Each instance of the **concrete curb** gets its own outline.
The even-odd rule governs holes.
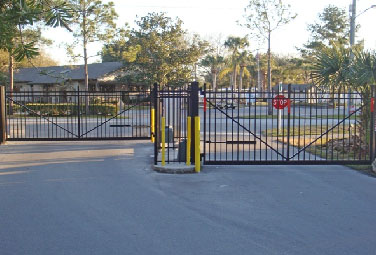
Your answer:
[[[195,166],[193,165],[189,166],[182,164],[166,164],[165,166],[161,166],[160,164],[156,165],[153,165],[153,170],[160,173],[175,174],[190,174],[195,173]]]

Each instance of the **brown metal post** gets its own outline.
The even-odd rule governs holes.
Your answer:
[[[6,109],[5,92],[5,88],[4,86],[0,86],[0,144],[2,144],[6,142],[6,112],[5,107]]]
[[[370,138],[369,145],[370,161],[373,162],[375,158],[375,143],[376,145],[375,136],[375,117],[376,111],[375,113],[376,105],[375,107],[376,90],[376,86],[372,84],[371,89],[371,95],[370,112],[371,116],[370,127]]]

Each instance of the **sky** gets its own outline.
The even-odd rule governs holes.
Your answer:
[[[244,36],[249,34],[249,29],[239,26],[237,21],[243,22],[244,9],[247,5],[249,1],[245,0],[192,0],[188,1],[174,0],[113,0],[116,10],[119,15],[117,23],[120,27],[126,23],[132,27],[137,17],[144,16],[151,12],[164,12],[169,16],[174,18],[179,17],[184,23],[183,28],[190,33],[197,33],[204,39],[216,38],[220,37],[224,39],[229,35],[236,36]],[[329,3],[348,10],[352,0],[284,0],[283,2],[291,5],[291,12],[297,13],[297,17],[289,24],[282,26],[272,34],[272,42],[271,46],[272,52],[284,55],[289,55],[293,56],[298,54],[296,47],[300,47],[307,42],[309,35],[307,31],[307,25],[312,23],[318,20],[318,15]],[[376,9],[371,9],[361,15],[362,11],[370,7],[371,5],[376,4],[376,0],[357,0],[357,13],[360,14],[356,19],[357,24],[360,24],[361,28],[356,35],[357,40],[364,39],[366,49],[376,49],[376,35],[375,31],[376,17]],[[71,42],[73,39],[71,35],[62,29],[49,29],[43,32],[45,36],[55,41],[52,47],[45,50],[60,64],[69,64],[70,60],[67,56],[63,44]],[[266,52],[266,44],[261,44],[253,40],[250,40],[250,50],[254,52],[258,50],[261,52]],[[95,55],[101,48],[101,44],[95,43],[89,46],[89,55]],[[89,58],[89,62],[100,62],[100,57]],[[83,59],[72,63],[77,64],[83,64]]]

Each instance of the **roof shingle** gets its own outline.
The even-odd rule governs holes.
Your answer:
[[[69,80],[84,80],[84,65],[74,65],[70,66],[59,66],[31,68],[22,68],[15,71],[14,78],[16,82],[26,82],[32,84],[54,84],[63,82]],[[89,79],[94,80],[104,76],[114,71],[119,70],[123,66],[121,62],[105,62],[103,63],[96,63],[88,65],[88,69]]]

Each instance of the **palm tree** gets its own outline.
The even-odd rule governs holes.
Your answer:
[[[319,52],[317,54],[314,58],[314,61],[312,69],[312,78],[318,85],[328,87],[326,88],[333,89],[338,88],[340,86],[351,85],[349,80],[350,58],[350,50],[341,46],[336,46],[336,45],[330,48],[326,48]]]
[[[248,46],[249,46],[249,43],[246,37],[240,38],[242,37],[234,37],[230,36],[225,42],[224,44],[226,48],[227,48],[232,52],[231,55],[232,69],[233,67],[232,73],[231,86],[233,90],[236,89],[236,82],[237,66],[238,62],[237,62],[239,54],[239,49],[243,49]]]
[[[335,89],[340,87],[347,88],[352,88],[360,94],[364,105],[370,105],[371,97],[371,85],[376,82],[376,54],[353,48],[351,49],[335,45],[331,48],[328,48],[318,53],[315,57],[315,61],[313,66],[312,79],[319,85],[329,87],[334,92]],[[360,136],[364,139],[368,137],[365,130],[369,130],[370,116],[371,118],[370,107],[363,107],[361,112],[359,124],[360,126]],[[351,50],[354,54],[354,58],[350,56]]]
[[[376,53],[366,52],[358,50],[354,52],[355,60],[352,65],[350,70],[349,77],[349,82],[352,84],[357,84],[357,90],[364,94],[369,91],[363,91],[369,89],[369,85],[374,85],[376,82]]]
[[[201,65],[206,67],[210,67],[210,71],[212,78],[212,89],[215,90],[216,90],[217,84],[217,76],[221,66],[224,62],[224,58],[222,56],[216,55],[208,55],[201,61]]]
[[[250,77],[250,71],[245,67],[247,67],[249,62],[250,62],[250,57],[247,51],[242,51],[244,52],[241,52],[238,58],[238,62],[240,67],[239,82],[239,90],[242,90],[243,88],[243,77],[245,76]]]
[[[223,79],[225,76],[230,74],[230,80],[233,81],[233,77],[235,76],[235,81],[239,76],[239,89],[242,89],[243,79],[245,77],[249,77],[252,75],[251,74],[247,67],[247,62],[244,60],[239,59],[235,62],[233,62],[231,57],[231,59],[228,59],[227,63],[227,67],[223,68],[220,72],[218,76],[219,79]]]

